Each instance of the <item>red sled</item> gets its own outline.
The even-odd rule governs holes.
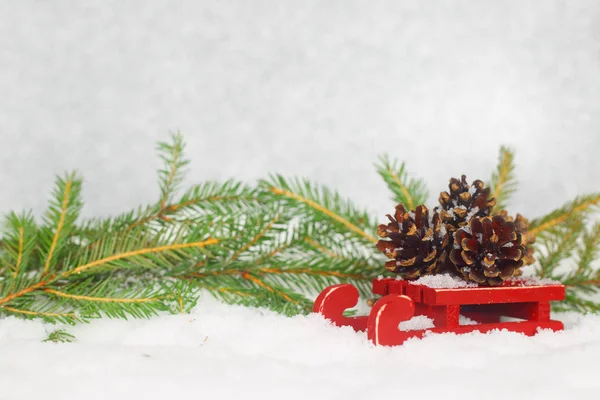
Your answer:
[[[421,338],[428,333],[444,333],[449,332],[460,334],[476,331],[483,333],[498,329],[521,333],[533,337],[540,329],[563,330],[562,322],[550,319],[550,301],[559,301],[565,299],[565,287],[560,284],[531,285],[522,281],[511,281],[497,287],[434,288],[391,278],[373,279],[373,293],[384,296],[373,305],[369,316],[345,317],[344,312],[358,303],[359,295],[358,290],[350,284],[341,284],[328,287],[320,293],[315,302],[313,312],[321,314],[338,326],[350,326],[356,331],[367,331],[367,336],[374,344],[387,346],[400,345],[409,338]],[[433,328],[413,330],[400,330],[399,324],[421,314],[433,320]],[[469,319],[470,324],[460,324],[460,315]]]

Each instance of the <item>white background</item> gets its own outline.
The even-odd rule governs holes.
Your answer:
[[[394,209],[386,189],[371,165],[384,151],[407,162],[410,172],[427,180],[433,202],[452,175],[487,180],[496,162],[500,144],[515,147],[521,186],[512,208],[532,218],[583,192],[600,190],[598,153],[600,148],[600,2],[596,1],[243,1],[0,1],[0,212],[33,208],[38,215],[45,206],[55,175],[76,168],[85,176],[86,216],[99,216],[117,213],[157,199],[155,141],[167,139],[169,131],[183,131],[192,163],[187,183],[232,177],[251,182],[272,172],[309,177],[336,189],[380,216]]]

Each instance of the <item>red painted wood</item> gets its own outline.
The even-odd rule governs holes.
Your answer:
[[[390,280],[388,283],[388,294],[405,294],[406,288],[407,286],[407,282],[402,280]]]
[[[550,285],[546,286],[499,287],[488,287],[440,289],[425,287],[423,290],[423,302],[427,304],[436,305],[455,305],[478,304],[505,303],[545,301],[551,301],[564,300],[565,296],[565,288],[561,285]]]
[[[399,330],[400,322],[408,320],[412,318],[414,314],[414,303],[409,297],[397,294],[391,294],[382,298],[375,303],[368,318],[367,331],[368,339],[372,341],[375,345],[385,345],[397,341],[397,337],[403,333]]]
[[[449,306],[437,306],[433,307],[433,313],[432,318],[436,327],[454,328],[459,326],[460,306],[456,305]]]
[[[472,310],[485,314],[506,316],[507,317],[518,318],[526,320],[541,321],[546,321],[550,320],[550,302],[540,302],[516,303],[495,304],[479,305],[472,306]]]
[[[387,295],[388,293],[388,286],[389,280],[384,278],[382,279],[377,278],[372,281],[372,292],[377,295]]]
[[[414,302],[418,302],[421,303],[422,301],[423,286],[420,285],[408,284],[406,288],[406,295],[411,298]]]
[[[358,290],[353,286],[349,284],[341,284],[328,287],[320,293],[315,302],[313,308],[313,312],[321,314],[327,319],[337,326],[350,326],[359,331],[363,331],[366,329],[368,317],[364,316],[360,317],[346,317],[343,315],[344,311],[355,306],[358,302],[359,296]]]
[[[382,295],[393,294],[405,294],[406,287],[408,286],[408,282],[404,280],[401,280],[393,278],[377,278],[372,280],[372,290],[374,294]]]

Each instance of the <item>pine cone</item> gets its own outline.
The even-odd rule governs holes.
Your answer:
[[[490,189],[484,187],[484,183],[480,180],[473,181],[472,185],[467,185],[466,176],[462,174],[460,182],[457,178],[450,178],[449,188],[449,192],[440,192],[439,202],[442,207],[440,214],[443,221],[451,227],[458,228],[467,225],[468,221],[473,217],[480,217],[489,216],[491,210],[495,205],[497,201],[493,198],[489,198],[490,194]]]
[[[535,243],[536,237],[534,233],[529,232],[529,228],[530,224],[528,219],[524,218],[521,214],[517,214],[516,218],[510,217],[506,210],[501,210],[496,214],[505,218],[507,221],[514,222],[516,228],[516,232],[520,233],[522,237],[523,246],[525,247],[525,254],[523,257],[524,266],[533,264],[536,261],[533,255],[534,249],[531,244]]]
[[[522,235],[516,231],[516,224],[499,215],[492,217],[473,217],[467,225],[457,230],[454,235],[454,245],[450,255],[450,259],[464,278],[478,283],[494,286],[511,277],[518,274],[519,268],[523,266],[523,258],[525,254],[525,249],[522,242]]]
[[[384,265],[388,270],[400,274],[405,279],[415,279],[423,275],[436,272],[437,256],[440,250],[445,230],[442,225],[440,216],[436,211],[429,219],[429,210],[423,205],[419,205],[414,212],[407,212],[403,204],[396,205],[395,217],[387,215],[390,221],[387,225],[378,225],[378,235],[389,240],[378,240],[377,249],[385,254],[390,260]]]

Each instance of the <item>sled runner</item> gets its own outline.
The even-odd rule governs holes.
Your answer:
[[[358,290],[350,284],[341,284],[328,287],[320,293],[315,302],[313,312],[321,314],[338,326],[350,326],[357,331],[367,331],[368,338],[376,345],[400,345],[406,340],[414,337],[421,338],[427,333],[443,333],[450,332],[459,334],[477,331],[484,333],[496,329],[504,329],[532,336],[540,329],[563,330],[562,322],[550,319],[550,301],[565,300],[565,288],[562,284],[534,285],[520,281],[505,282],[503,286],[485,287],[434,288],[391,278],[373,279],[373,293],[382,296],[373,306],[368,316],[348,317],[344,316],[344,311],[355,306],[359,298]],[[399,330],[400,323],[422,315],[433,320],[434,328],[412,330]],[[460,315],[467,318],[470,324],[460,324]]]

